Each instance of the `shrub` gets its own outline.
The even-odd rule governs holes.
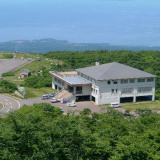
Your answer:
[[[7,73],[3,73],[2,76],[2,77],[13,76],[16,74],[13,72],[5,72]]]
[[[13,83],[6,80],[2,80],[1,82],[0,80],[0,93],[13,93],[16,89],[17,91],[17,86]]]

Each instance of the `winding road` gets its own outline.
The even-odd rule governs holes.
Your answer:
[[[12,98],[5,95],[0,94],[0,102],[2,105],[2,109],[0,111],[2,113],[8,113],[10,111],[16,110],[20,108],[20,104],[19,101],[16,100]]]

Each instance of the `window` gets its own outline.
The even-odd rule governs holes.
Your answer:
[[[139,83],[144,82],[145,82],[145,79],[143,78],[142,78],[138,79],[138,81]]]
[[[147,78],[147,82],[153,82],[154,79],[152,78]]]
[[[151,92],[152,91],[152,87],[139,87],[138,90],[138,92]]]
[[[108,81],[108,84],[110,84],[110,81]]]
[[[57,78],[55,78],[56,83],[57,82]]]
[[[64,82],[62,82],[63,87],[64,86]]]
[[[121,92],[121,93],[125,94],[129,93],[133,93],[133,88],[123,88]]]
[[[113,81],[113,84],[118,84],[118,82],[117,81]]]
[[[78,94],[82,93],[82,86],[78,86],[77,88],[76,86],[76,94]]]
[[[135,80],[134,79],[130,79],[130,83],[135,83]]]
[[[121,80],[121,84],[129,83],[128,82],[128,80]]]
[[[113,94],[117,94],[118,93],[118,89],[112,89],[111,92]]]

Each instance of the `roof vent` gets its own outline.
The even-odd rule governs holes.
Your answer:
[[[96,66],[100,65],[99,59],[97,59],[95,63]]]

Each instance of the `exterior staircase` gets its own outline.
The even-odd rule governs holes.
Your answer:
[[[64,89],[62,90],[58,93],[56,94],[55,98],[58,99],[65,98],[66,100],[67,101],[73,98],[74,97],[72,93]]]

